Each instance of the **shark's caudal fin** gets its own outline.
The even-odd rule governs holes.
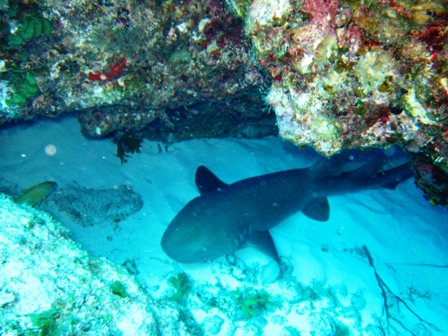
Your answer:
[[[223,182],[207,168],[205,166],[201,166],[197,168],[195,176],[195,182],[198,189],[201,195],[203,195],[209,192],[215,191],[224,187],[228,185]]]
[[[382,170],[387,162],[386,160],[375,160],[355,170],[345,173],[350,179],[354,181],[358,180],[358,181],[362,180],[366,184],[372,184],[370,186],[382,187],[388,189],[396,189],[397,185],[411,178],[414,174],[412,169],[408,163],[403,164],[391,169],[386,170]],[[369,181],[375,182],[371,183]]]

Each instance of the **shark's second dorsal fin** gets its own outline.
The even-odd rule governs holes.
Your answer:
[[[353,171],[348,172],[352,178],[365,178],[370,177],[372,178],[376,177],[378,173],[382,170],[386,163],[386,161],[384,160],[375,160]]]
[[[209,192],[215,191],[228,185],[223,182],[207,168],[205,166],[201,166],[197,168],[195,176],[195,182],[199,192],[203,195]]]
[[[335,155],[330,158],[323,157],[310,167],[313,173],[317,176],[336,176],[341,174],[343,170],[347,155],[345,153],[341,153]]]
[[[324,222],[328,220],[330,215],[330,209],[327,197],[319,197],[321,198],[316,198],[311,201],[307,206],[302,209],[302,212],[308,217],[314,220]]]

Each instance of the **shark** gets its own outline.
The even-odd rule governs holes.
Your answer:
[[[272,237],[269,230],[299,211],[308,217],[318,221],[327,221],[330,216],[329,196],[345,194],[379,187],[394,189],[400,184],[413,176],[412,168],[406,163],[384,171],[385,160],[375,160],[351,171],[344,171],[345,155],[339,154],[329,159],[323,158],[307,168],[287,170],[249,178],[229,184],[223,182],[205,166],[198,167],[195,176],[195,182],[200,195],[186,204],[170,223],[163,235],[161,242],[162,249],[170,258],[179,263],[198,263],[217,258],[248,246],[252,246],[268,255],[280,264],[279,256]]]

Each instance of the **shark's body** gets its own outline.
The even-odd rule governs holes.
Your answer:
[[[166,254],[174,260],[181,263],[194,263],[213,259],[238,250],[243,247],[249,245],[256,247],[278,261],[278,255],[269,230],[290,216],[299,211],[316,220],[325,221],[329,219],[329,207],[327,196],[341,194],[379,187],[392,188],[413,176],[412,171],[407,164],[382,172],[383,163],[376,161],[351,172],[342,172],[343,156],[338,156],[331,159],[322,159],[309,168],[284,171],[246,179],[227,185],[221,181],[205,167],[199,167],[196,172],[196,183],[201,195],[188,203],[171,222],[163,236],[161,244]]]

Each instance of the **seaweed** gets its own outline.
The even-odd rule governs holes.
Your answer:
[[[115,137],[114,142],[117,146],[117,152],[116,156],[120,158],[121,165],[126,162],[128,157],[129,157],[128,153],[134,154],[135,153],[140,153],[140,149],[143,139],[131,132],[126,131],[124,132],[120,133]]]
[[[282,307],[281,306],[281,302],[273,298],[267,291],[263,290],[254,290],[250,288],[247,288],[243,291],[237,289],[234,294],[235,294],[236,300],[240,305],[241,310],[244,320],[249,320],[263,315],[266,311]]]
[[[173,286],[176,291],[171,297],[170,299],[178,303],[183,303],[190,293],[191,289],[191,284],[190,280],[186,274],[184,273],[179,273],[176,277],[172,277],[168,280],[171,285]]]
[[[35,328],[39,329],[40,333],[39,334],[44,336],[49,335],[58,335],[57,326],[57,320],[61,315],[61,310],[53,306],[53,307],[48,310],[44,311],[40,313],[34,313],[29,315],[30,319],[32,323]]]

